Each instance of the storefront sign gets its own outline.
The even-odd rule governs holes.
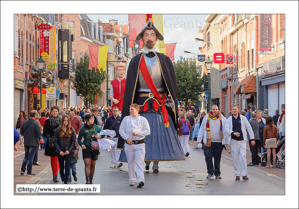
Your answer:
[[[227,80],[223,80],[225,81],[221,81],[220,84],[220,89],[222,89],[227,88],[228,84]]]
[[[48,68],[55,68],[56,64],[56,26],[52,26],[52,28],[49,32],[49,59]]]
[[[285,63],[282,63],[283,60],[281,59],[285,57],[280,57],[278,58],[277,58],[268,62],[264,63],[263,64],[263,68],[264,72],[266,70],[265,74],[272,72],[275,72],[279,70],[282,70],[282,66],[283,68],[285,67],[281,65]]]
[[[198,55],[198,61],[200,62],[204,62],[206,59],[206,55]]]
[[[243,98],[244,100],[249,99],[251,98],[251,94],[247,94],[249,95],[244,95]]]
[[[272,23],[271,14],[261,14],[260,17],[260,31],[259,35],[260,40],[259,51],[271,51],[272,49],[271,45],[272,39],[272,29],[271,27]]]
[[[47,87],[46,99],[49,100],[56,100],[56,88],[54,87],[49,87],[48,89]]]
[[[15,79],[14,82],[14,87],[20,89],[24,89],[24,82],[20,80]]]
[[[43,60],[48,61],[49,59],[49,31],[53,28],[47,23],[45,24],[43,23],[36,27],[40,30],[40,55],[42,55]]]

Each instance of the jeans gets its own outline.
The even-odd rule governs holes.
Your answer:
[[[37,150],[35,154],[33,159],[33,163],[37,163],[38,161],[38,147]]]
[[[257,154],[258,152],[257,147],[258,149],[258,142],[259,144],[258,140],[255,141],[255,145],[253,146],[251,145],[251,141],[248,140],[250,149],[252,156],[252,163],[257,164],[259,164],[259,158]]]
[[[210,147],[203,146],[204,150],[205,159],[207,167],[207,172],[212,175],[214,174],[217,176],[221,174],[220,169],[220,163],[222,152],[223,147],[221,142],[217,143],[216,142],[212,142]],[[214,156],[214,167],[213,164],[212,159]]]
[[[76,163],[72,164],[70,164],[69,175],[68,180],[71,181],[72,180],[71,176],[71,172],[73,176],[76,176]]]
[[[25,172],[26,166],[27,164],[27,174],[31,174],[32,170],[33,158],[35,154],[38,150],[38,147],[33,147],[25,145],[24,147],[25,151],[25,155],[23,161],[21,169],[21,172]]]
[[[67,154],[69,155],[63,155],[65,156],[58,155],[58,157],[60,172],[61,180],[64,181],[64,184],[67,184],[68,179],[69,175],[70,167],[70,163],[72,158],[72,154]]]

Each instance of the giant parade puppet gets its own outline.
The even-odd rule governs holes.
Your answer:
[[[139,105],[139,114],[147,119],[149,123],[151,134],[145,137],[145,145],[146,152],[145,156],[146,170],[149,170],[150,163],[154,160],[153,169],[154,173],[159,173],[158,166],[159,161],[172,161],[185,160],[185,156],[177,134],[177,124],[178,120],[177,109],[178,100],[177,93],[177,81],[176,76],[171,59],[167,56],[161,53],[155,45],[157,40],[163,40],[163,37],[154,25],[151,15],[146,15],[146,24],[136,38],[136,40],[142,39],[145,46],[141,53],[132,58],[128,68],[126,84],[122,112],[122,119],[129,114],[129,108],[131,104],[136,103]],[[120,161],[127,162],[125,152],[122,150],[120,157]],[[118,141],[118,148],[123,149],[124,146],[124,141],[121,137]]]
[[[123,103],[124,99],[125,88],[126,82],[126,78],[124,78],[126,69],[126,66],[122,63],[120,63],[115,66],[117,77],[117,78],[111,81],[110,91],[110,95],[109,96],[113,103],[111,110],[110,116],[111,116],[113,111],[112,111],[114,107],[118,107],[118,109],[122,112]]]

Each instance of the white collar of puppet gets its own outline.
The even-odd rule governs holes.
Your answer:
[[[160,53],[159,49],[155,46],[151,49],[145,48],[145,46],[142,50],[141,48],[141,53],[148,54],[149,52],[153,52],[158,53],[156,52]]]

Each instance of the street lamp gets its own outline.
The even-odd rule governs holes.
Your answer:
[[[198,42],[200,41],[208,43],[212,46],[212,57],[213,55],[213,46],[211,42],[207,41],[206,41],[203,39],[199,38],[195,38],[195,41]]]
[[[207,112],[209,112],[210,108],[209,109],[210,104],[211,92],[210,93],[211,87],[210,88],[211,84],[210,77],[211,69],[213,62],[210,58],[210,56],[208,56],[208,58],[205,62],[206,70],[207,68],[208,80],[208,99]]]
[[[42,108],[42,74],[44,67],[44,63],[45,61],[43,60],[41,54],[40,57],[37,61],[37,65],[40,72],[40,108]]]

